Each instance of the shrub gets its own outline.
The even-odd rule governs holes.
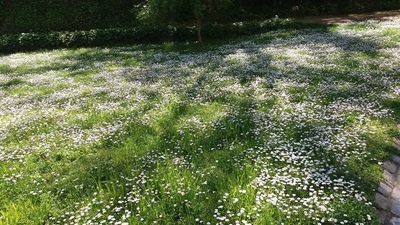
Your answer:
[[[6,1],[0,1],[0,33],[41,32],[67,30],[84,30],[115,27],[120,27],[132,25],[135,21],[134,17],[131,12],[132,7],[141,0],[94,0],[78,1],[56,0],[49,1],[37,0],[8,0]]]
[[[71,47],[82,47],[99,46],[120,44],[143,43],[161,43],[169,41],[183,42],[196,40],[196,28],[191,26],[163,26],[157,27],[141,26],[143,27],[127,28],[101,29],[96,29],[84,31],[61,31],[63,32],[54,31],[46,33],[33,33],[10,34],[0,36],[0,52],[5,53],[9,53],[19,51],[27,51],[41,49],[49,49]],[[296,23],[281,19],[275,18],[262,22],[258,22],[254,21],[225,24],[208,24],[203,27],[203,35],[208,40],[224,39],[246,35],[255,34],[278,29],[287,29],[289,28],[298,29],[324,26],[312,24]]]
[[[166,21],[184,23],[193,22],[193,12],[195,8],[194,2],[200,3],[200,16],[204,19],[204,23],[214,21],[226,23],[236,20],[268,18],[275,15],[292,17],[297,15],[336,14],[358,13],[377,10],[400,10],[399,0],[387,0],[383,1],[375,0],[328,0],[318,1],[312,0],[294,1],[270,0],[266,1],[260,0],[240,0],[208,1],[205,5],[205,1],[169,0],[88,0],[84,1],[72,0],[53,0],[49,1],[39,0],[2,0],[0,4],[0,34],[58,31],[65,30],[78,30],[105,29],[135,26],[138,22],[136,18],[143,18],[151,16],[155,13],[160,15],[154,18],[157,22]],[[151,7],[142,8],[144,2]],[[214,6],[210,7],[210,2],[214,2]]]

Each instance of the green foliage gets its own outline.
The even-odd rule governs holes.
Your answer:
[[[255,0],[246,1],[242,0],[124,0],[90,0],[84,1],[70,0],[54,0],[50,1],[36,0],[8,0],[0,2],[0,34],[10,34],[34,32],[65,31],[100,29],[127,27],[133,27],[138,25],[138,18],[141,24],[148,23],[160,25],[167,23],[176,25],[176,23],[183,24],[193,23],[196,18],[202,18],[209,21],[215,21],[224,23],[229,22],[269,18],[277,15],[281,17],[301,15],[339,14],[356,13],[379,10],[393,10],[400,9],[400,4],[398,0],[389,0],[385,1],[371,0],[364,1],[360,0],[349,1],[345,0],[326,0],[318,2],[314,0],[295,1],[281,0],[271,0],[267,1]]]
[[[151,29],[152,28],[120,29],[117,28],[113,29],[101,29],[85,31],[61,32],[37,33],[26,33],[0,36],[0,52],[8,52],[32,50],[39,49],[47,49],[67,47],[94,46],[101,46],[106,44],[121,43],[127,42],[132,43],[140,41],[143,42],[149,42],[154,41],[160,35],[168,33],[168,28],[162,29],[163,28]]]
[[[340,218],[342,220],[347,220],[349,224],[357,224],[361,222],[364,224],[378,225],[375,211],[361,203],[352,199],[349,199],[342,202],[336,202],[334,205],[335,211],[334,213],[336,218]]]
[[[192,26],[147,26],[145,25],[133,28],[96,29],[84,31],[74,31],[70,32],[66,31],[60,32],[54,31],[46,33],[35,33],[9,34],[0,36],[0,52],[5,53],[20,51],[29,51],[39,49],[50,49],[70,47],[82,47],[101,46],[117,44],[148,43],[159,43],[171,41],[176,42],[180,42],[195,41],[196,28]],[[314,28],[323,27],[323,25],[298,23],[276,18],[260,22],[255,21],[234,23],[222,25],[218,24],[210,24],[206,25],[202,28],[204,36],[207,40],[224,40],[235,37],[246,35],[255,34],[272,30],[293,28],[291,29]]]
[[[180,24],[195,24],[197,31],[197,37],[199,42],[202,43],[202,35],[201,33],[203,21],[206,14],[216,14],[219,10],[220,3],[225,5],[231,2],[231,0],[218,0],[220,1],[210,0],[206,1],[200,0],[147,0],[137,7],[137,16],[138,20],[147,25],[157,25]]]
[[[231,0],[214,1],[210,1],[206,2],[201,0],[148,0],[136,6],[135,11],[136,11],[138,20],[144,23],[151,24],[175,24],[190,23],[198,19],[203,19],[205,15],[214,14],[220,11],[220,8],[224,9],[228,8],[233,5]]]
[[[135,22],[130,10],[134,5],[138,3],[138,0],[131,1],[129,0],[99,0],[77,1],[55,0],[51,1],[35,0],[31,1],[21,0],[9,0],[7,5],[0,3],[0,33],[42,32],[46,31],[77,30],[87,30],[97,28],[104,28],[128,26]]]

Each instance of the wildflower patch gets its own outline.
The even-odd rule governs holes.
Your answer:
[[[185,51],[178,52],[150,49],[146,46],[110,48],[88,48],[12,54],[0,56],[0,200],[4,206],[0,210],[0,224],[32,223],[41,224],[326,224],[376,224],[372,190],[380,178],[379,161],[392,150],[391,143],[379,142],[390,137],[389,123],[395,123],[397,109],[386,107],[383,102],[400,98],[399,57],[400,45],[381,31],[388,29],[399,30],[399,22],[369,22],[374,25],[369,29],[353,29],[347,25],[340,25],[328,31],[313,29],[291,31],[289,35],[283,31],[271,32],[197,52]]]

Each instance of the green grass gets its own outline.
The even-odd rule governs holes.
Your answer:
[[[329,30],[283,30],[221,43],[214,43],[204,48],[194,44],[173,44],[125,47],[69,49],[5,55],[0,62],[0,224],[97,224],[102,222],[106,224],[242,224],[378,224],[373,203],[374,190],[382,178],[380,162],[399,152],[391,146],[392,137],[400,134],[396,127],[400,118],[398,66],[398,24],[369,22],[339,25]]]

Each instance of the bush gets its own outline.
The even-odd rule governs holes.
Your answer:
[[[161,43],[169,41],[181,42],[192,41],[196,40],[196,28],[192,26],[184,26],[152,27],[142,26],[144,27],[128,28],[102,29],[96,29],[85,31],[66,31],[60,32],[54,31],[46,33],[28,33],[0,35],[0,52],[5,53],[9,53],[19,51],[27,51],[41,49],[48,49],[72,47],[84,47],[140,43]],[[262,22],[251,21],[227,24],[209,24],[203,26],[203,35],[206,40],[221,40],[245,35],[256,34],[272,30],[281,29],[298,29],[314,27],[320,28],[325,25],[308,24],[291,22],[286,20],[275,18]]]
[[[292,21],[285,19],[280,19],[276,17],[272,19],[261,22],[254,21],[242,22],[238,22],[230,24],[223,25],[217,24],[213,24],[204,26],[203,30],[203,34],[206,39],[224,39],[228,38],[261,33],[279,29],[293,29],[316,28],[326,28],[327,25],[315,23],[292,22]]]
[[[56,0],[49,1],[37,0],[8,0],[6,1],[0,1],[0,33],[45,32],[49,31],[72,30],[84,30],[117,27],[124,27],[132,25],[135,21],[134,16],[130,10],[141,0],[92,0],[78,1]]]
[[[87,0],[83,1],[73,0],[53,0],[49,1],[39,0],[4,0],[0,2],[0,34],[14,34],[18,33],[58,31],[67,30],[71,31],[76,30],[107,29],[107,28],[128,27],[134,26],[139,23],[136,19],[141,11],[139,6],[146,0]],[[224,23],[240,20],[247,20],[265,18],[271,17],[275,15],[290,17],[301,15],[307,16],[321,14],[339,14],[358,13],[377,10],[391,10],[400,9],[400,4],[399,0],[387,0],[383,1],[377,0],[324,0],[320,1],[312,0],[293,1],[283,0],[226,0],[222,1],[209,1],[216,3],[215,10],[203,9],[204,18],[205,22],[210,21],[216,21]],[[193,4],[187,4],[195,1],[189,1],[177,0],[169,1],[151,0],[151,2],[157,2],[162,5],[170,2],[169,7],[161,7],[165,10],[160,18],[155,18],[156,21],[160,22],[165,19],[171,21],[187,23],[193,21]],[[145,15],[146,10],[141,13]]]

